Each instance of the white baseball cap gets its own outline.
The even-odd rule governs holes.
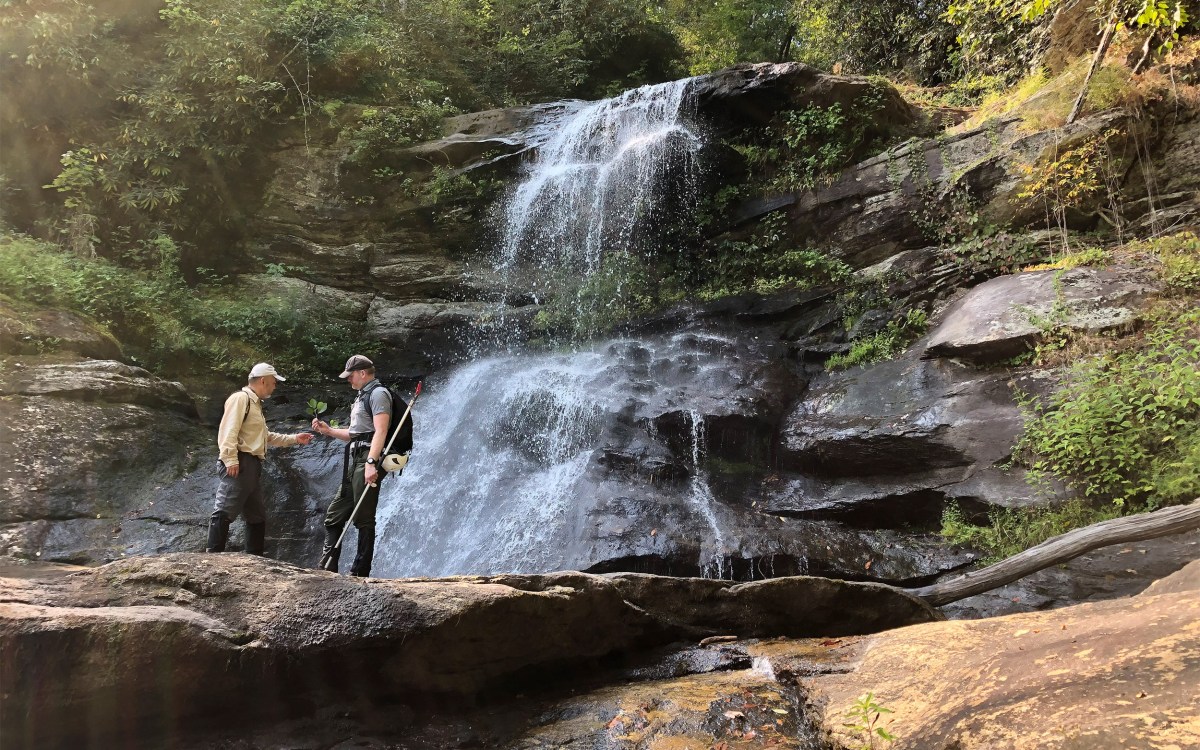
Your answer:
[[[283,376],[276,372],[275,368],[271,365],[265,362],[254,365],[249,375],[250,378],[262,377],[269,375],[274,377],[277,381],[283,381],[287,380]]]

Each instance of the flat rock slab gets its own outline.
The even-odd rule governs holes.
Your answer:
[[[148,407],[169,409],[193,417],[198,414],[194,402],[180,383],[161,379],[144,369],[113,360],[93,360],[44,363],[34,356],[24,361],[12,361],[0,377],[0,395],[29,397],[46,396],[91,402],[135,404]]]
[[[976,621],[953,621],[911,627],[852,641],[845,649],[854,668],[843,674],[825,674],[802,681],[812,703],[824,707],[826,728],[846,746],[857,746],[842,725],[844,714],[864,692],[872,691],[878,703],[893,710],[882,723],[897,739],[891,750],[980,750],[986,749],[1039,750],[1200,747],[1200,604],[1200,560],[1132,598]]]
[[[1138,303],[1157,288],[1144,279],[1112,271],[1077,268],[1067,271],[1049,270],[1000,277],[976,286],[947,310],[940,325],[930,335],[925,348],[925,357],[954,357],[981,364],[995,363],[1027,352],[1051,327],[1062,327],[1075,331],[1089,333],[1132,327],[1140,318]]]
[[[100,568],[48,580],[0,579],[1,722],[15,747],[75,747],[84,738],[113,746],[171,735],[214,716],[251,726],[335,702],[427,695],[468,695],[539,670],[558,669],[641,648],[712,635],[783,636],[845,635],[937,619],[941,616],[919,599],[887,586],[801,577],[746,583],[624,574],[608,576],[575,573],[426,580],[353,579],[240,554],[208,555],[184,553],[124,560]]]

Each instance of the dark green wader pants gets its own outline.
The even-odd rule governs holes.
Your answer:
[[[351,456],[350,469],[344,477],[337,496],[327,509],[324,522],[325,542],[322,557],[329,559],[324,569],[337,572],[341,549],[334,547],[354,508],[366,486],[364,477],[367,453],[364,449],[358,456]],[[381,471],[380,482],[367,492],[353,520],[353,524],[357,530],[357,553],[350,569],[350,575],[367,577],[370,573],[375,541],[375,522],[379,496],[379,486],[387,473]]]

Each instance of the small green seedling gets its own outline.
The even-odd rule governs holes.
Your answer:
[[[312,417],[317,417],[326,411],[328,407],[326,402],[319,401],[314,398],[310,398],[307,402],[306,414]]]
[[[860,696],[854,705],[845,712],[843,726],[850,730],[855,736],[855,740],[861,744],[857,745],[856,750],[876,750],[875,738],[877,737],[889,743],[895,741],[895,736],[877,724],[881,715],[887,713],[892,713],[892,710],[884,707],[875,702],[873,693],[869,692]]]

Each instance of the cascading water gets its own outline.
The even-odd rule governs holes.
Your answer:
[[[516,287],[541,302],[600,270],[606,256],[624,252],[644,254],[652,249],[655,232],[694,197],[697,170],[697,155],[703,142],[687,92],[693,79],[633,89],[618,97],[589,104],[562,123],[557,133],[541,147],[523,179],[506,199],[495,266],[508,287]]]
[[[708,390],[731,387],[721,354],[695,355],[697,335],[678,334],[649,341],[616,340],[593,350],[559,354],[521,354],[482,359],[461,367],[421,399],[418,445],[401,481],[389,480],[379,520],[382,532],[375,570],[383,576],[415,576],[497,572],[537,572],[575,566],[590,556],[591,509],[620,497],[630,489],[597,470],[596,459],[614,439],[613,430],[668,410],[675,400],[697,401]],[[703,559],[698,564],[704,574],[721,578],[724,546],[712,492],[703,473],[703,418],[689,412],[690,425],[680,430],[680,448],[691,453],[681,464],[691,476],[679,490],[681,509],[693,519],[687,533]]]
[[[578,548],[587,512],[583,499],[593,503],[608,496],[617,503],[620,490],[589,474],[599,453],[605,423],[634,407],[656,384],[635,378],[638,362],[625,369],[600,347],[595,350],[553,355],[514,354],[478,360],[432,382],[419,408],[417,446],[402,481],[385,488],[380,522],[383,527],[376,568],[383,575],[441,575],[506,571],[545,571],[588,556]],[[563,280],[585,278],[601,268],[608,253],[645,253],[653,243],[653,229],[666,222],[664,212],[686,205],[695,182],[701,137],[692,117],[687,80],[638,89],[583,107],[561,122],[559,132],[542,146],[524,178],[507,198],[495,265],[507,284],[540,299],[561,293]],[[692,504],[703,520],[697,543],[717,561],[723,548],[711,493],[700,471],[700,433],[694,436]],[[720,576],[720,565],[706,563],[705,571]],[[503,330],[504,307],[496,312]]]
[[[716,501],[704,470],[702,461],[705,441],[703,415],[692,409],[689,413],[691,424],[692,471],[691,484],[691,497],[694,506],[711,528],[715,543],[715,548],[708,560],[702,560],[701,569],[705,577],[718,578],[725,578],[725,543],[715,511]]]

